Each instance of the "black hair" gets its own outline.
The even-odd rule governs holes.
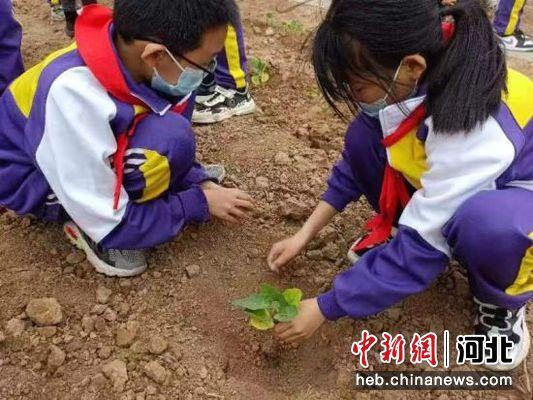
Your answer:
[[[485,121],[500,105],[502,91],[506,91],[506,79],[507,73],[505,57],[486,13],[478,0],[458,0],[456,5],[443,8],[437,0],[333,0],[332,4],[314,36],[312,56],[317,82],[327,101],[340,116],[345,116],[336,103],[344,101],[355,115],[356,109],[348,82],[352,76],[377,82],[386,92],[391,84],[391,72],[397,68],[406,55],[421,54],[426,59],[427,67],[421,82],[427,86],[426,106],[428,114],[432,116],[435,132],[448,133],[472,130],[476,125]],[[442,19],[451,17],[455,23],[455,31],[449,42],[445,43],[441,26]]]
[[[182,54],[197,49],[201,44],[203,34],[211,29],[230,24],[236,26],[239,20],[239,12],[235,0],[115,0],[114,7],[114,25],[117,32],[127,43],[135,39],[150,38],[164,45],[174,54]]]

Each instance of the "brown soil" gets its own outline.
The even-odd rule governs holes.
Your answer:
[[[380,316],[358,321],[344,320],[336,324],[326,324],[314,338],[297,348],[279,350],[268,333],[253,332],[242,315],[230,307],[229,300],[248,294],[264,281],[284,287],[300,286],[309,297],[327,289],[333,276],[348,265],[343,256],[348,245],[359,232],[370,211],[364,203],[356,204],[332,222],[336,237],[325,253],[336,260],[312,260],[302,255],[282,276],[275,276],[267,270],[264,257],[273,242],[297,230],[301,222],[284,219],[281,207],[289,198],[304,210],[301,220],[309,213],[323,189],[329,168],[341,150],[345,125],[331,114],[319,97],[309,65],[302,61],[300,46],[320,13],[313,7],[300,7],[286,14],[274,13],[274,34],[266,36],[267,14],[287,5],[285,0],[241,0],[249,53],[270,61],[271,80],[253,93],[262,111],[254,116],[234,119],[212,127],[198,128],[199,158],[207,162],[223,162],[229,170],[228,184],[246,189],[256,198],[258,210],[254,219],[237,228],[214,222],[187,230],[181,237],[150,252],[150,271],[129,281],[107,278],[93,272],[87,262],[68,245],[59,226],[13,217],[8,211],[0,215],[0,330],[5,330],[7,321],[22,314],[30,298],[55,297],[63,307],[63,319],[56,331],[39,329],[26,319],[23,334],[0,341],[0,399],[62,400],[131,399],[256,399],[260,400],[365,399],[532,399],[524,391],[525,373],[522,368],[515,372],[515,390],[508,392],[377,391],[357,392],[350,390],[349,379],[356,366],[349,346],[355,334],[365,328],[376,334],[382,331],[406,333],[449,330],[452,336],[472,331],[473,307],[466,279],[459,268],[453,267],[425,293],[415,296]],[[61,23],[50,24],[47,4],[42,0],[15,1],[15,9],[24,27],[23,51],[28,68],[51,51],[68,43]],[[111,382],[101,375],[103,365],[116,359],[126,362],[129,378],[122,392],[114,392]],[[115,332],[127,321],[138,321],[137,343],[129,348],[115,346]],[[155,359],[167,370],[168,378],[162,385],[144,375],[144,366]],[[55,372],[47,368],[48,351],[52,343],[66,353],[66,359]],[[146,343],[157,334],[169,343],[169,349],[160,356],[145,351]],[[98,286],[105,286],[113,291],[108,305],[95,309]],[[526,6],[524,30],[533,33],[533,5]],[[281,22],[296,19],[303,23],[303,32],[285,30]],[[512,59],[511,64],[532,76],[532,62]],[[281,150],[293,160],[286,166],[274,165],[273,158]],[[82,318],[95,321],[96,329],[88,336],[82,329]],[[188,279],[184,268],[193,264],[200,266],[200,274]],[[270,186],[266,189],[256,186],[256,177],[267,177]],[[414,366],[384,368],[375,362],[376,369],[415,371]],[[62,353],[54,347],[53,354],[61,361]],[[528,321],[533,326],[533,312],[528,310]],[[102,318],[91,313],[105,310]],[[527,364],[532,375],[533,358]]]

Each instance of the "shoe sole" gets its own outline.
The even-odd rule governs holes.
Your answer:
[[[100,259],[97,256],[83,237],[77,226],[74,223],[68,222],[64,224],[63,230],[66,236],[69,241],[80,250],[84,251],[88,260],[98,273],[100,273],[110,277],[132,277],[141,274],[146,270],[147,266],[146,264],[135,269],[127,270],[116,268],[106,263]]]
[[[356,240],[350,247],[347,253],[347,257],[349,261],[353,264],[354,264],[360,260],[361,256],[360,256],[353,251],[353,248],[359,243],[362,238],[362,237]],[[391,236],[394,238],[398,232],[398,228],[394,227],[393,227],[391,231]]]
[[[521,350],[517,358],[517,361],[513,364],[505,365],[507,364],[496,365],[492,365],[484,364],[483,367],[489,370],[494,371],[501,372],[510,371],[516,368],[522,364],[526,358],[529,352],[531,341],[527,324],[524,319],[524,332],[523,332],[525,339]]]
[[[237,108],[233,110],[228,110],[227,112],[223,113],[207,115],[197,114],[199,113],[193,113],[192,122],[198,124],[210,124],[220,122],[230,118],[234,116],[241,116],[250,114],[256,112],[256,105],[253,99],[245,105]]]
[[[515,52],[525,53],[526,52],[533,52],[533,48],[520,49],[516,48],[510,48],[506,47],[507,52],[508,51]]]

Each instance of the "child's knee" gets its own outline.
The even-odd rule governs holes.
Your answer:
[[[516,216],[512,208],[505,207],[501,200],[499,191],[494,190],[482,192],[473,196],[462,204],[444,228],[443,232],[449,244],[459,258],[475,256],[490,260],[492,256],[499,258],[506,255],[511,256],[516,252],[515,244],[525,236],[515,222]]]
[[[168,112],[165,116],[150,115],[140,122],[134,135],[129,143],[129,147],[126,153],[124,169],[124,186],[132,199],[141,202],[149,201],[162,195],[186,174],[193,164],[195,159],[195,139],[189,123],[183,117]]]
[[[189,122],[181,116],[171,112],[169,112],[163,116],[151,114],[140,122],[134,135],[130,142],[130,148],[142,148],[154,151],[169,158],[187,158],[194,157],[195,149],[195,140],[193,132]]]

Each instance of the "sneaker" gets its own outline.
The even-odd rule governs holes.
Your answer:
[[[349,260],[352,264],[357,262],[364,254],[373,248],[374,248],[378,245],[372,245],[360,250],[354,250],[360,242],[365,239],[369,235],[365,235],[358,238],[350,247],[348,251],[347,256]],[[391,235],[387,241],[388,243],[394,236],[395,238],[397,231],[397,227],[392,227]]]
[[[55,22],[59,21],[63,21],[65,20],[65,16],[61,4],[54,4],[50,6],[51,8],[51,20]]]
[[[507,364],[502,363],[490,364],[484,364],[485,368],[495,371],[508,371],[514,369],[524,361],[529,351],[530,343],[530,338],[527,326],[525,320],[525,306],[515,310],[510,310],[494,305],[483,303],[474,297],[474,300],[478,307],[475,325],[475,331],[476,335],[483,335],[487,337],[502,335],[506,336],[514,345],[508,354],[512,361]]]
[[[226,89],[217,85],[214,90],[214,93],[210,96],[197,96],[195,108],[192,118],[192,123],[205,124],[216,123],[237,115],[237,116],[249,114],[254,112],[256,108],[255,103],[250,94],[248,88],[241,91],[230,89]]]
[[[225,167],[221,164],[205,164],[203,166],[209,178],[215,180],[217,184],[221,184],[226,176],[226,172]]]
[[[144,272],[148,266],[145,257],[144,252],[139,250],[104,250],[91,239],[72,222],[67,222],[64,226],[64,231],[69,241],[79,249],[85,252],[88,260],[98,272],[108,276],[126,277],[130,277],[138,275]]]
[[[500,38],[506,49],[510,51],[519,51],[524,52],[533,51],[533,39],[524,33],[520,29],[512,35],[505,36],[501,36]]]
[[[203,81],[202,83],[196,91],[195,103],[202,104],[210,99],[214,94],[217,86],[214,74],[209,74]]]

